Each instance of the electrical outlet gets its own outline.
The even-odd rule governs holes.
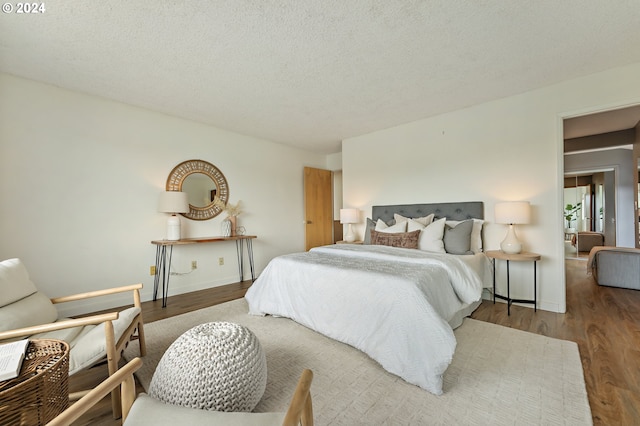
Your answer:
[[[154,265],[150,266],[150,274],[151,276],[155,276],[156,274],[156,267],[157,266]]]
[[[195,260],[194,259],[191,263],[191,268],[192,270],[197,269],[197,261]]]
[[[219,259],[219,265],[222,265],[220,266],[224,265],[224,259],[225,258],[221,257]]]

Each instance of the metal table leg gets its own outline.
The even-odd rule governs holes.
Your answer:
[[[153,301],[157,300],[157,295],[159,284],[160,274],[159,274],[162,256],[162,247],[164,246],[158,245],[157,244],[156,249],[155,271],[154,278]]]
[[[243,257],[243,239],[240,239],[236,240],[236,246],[238,262],[239,276],[239,282],[243,281],[244,272]]]
[[[492,259],[493,269],[493,304],[495,304],[496,296],[496,259],[494,258]]]
[[[247,242],[247,250],[249,261],[251,273],[251,276],[252,282],[255,281],[254,261],[253,254],[252,243],[252,239],[248,239]]]
[[[173,245],[169,246],[169,250],[168,265],[166,261],[166,255],[165,258],[165,264],[163,268],[164,275],[163,278],[163,309],[167,304],[168,290],[169,286],[170,272],[172,257]]]
[[[534,312],[537,312],[537,261],[534,260],[533,264],[534,270]]]
[[[158,290],[160,277],[162,277],[162,308],[166,307],[167,302],[170,273],[170,268],[172,255],[173,245],[169,246],[168,260],[167,257],[167,245],[158,245],[156,257],[156,273],[154,279],[154,290],[153,301],[157,300],[157,292]]]
[[[508,312],[508,316],[510,316],[510,307],[512,303],[512,299],[510,297],[510,271],[509,267],[510,265],[510,261],[506,259],[507,275],[507,294]]]

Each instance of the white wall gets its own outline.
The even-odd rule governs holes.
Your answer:
[[[254,250],[257,272],[261,271],[273,256],[304,249],[303,202],[303,166],[325,168],[327,158],[323,156],[150,111],[5,75],[0,75],[0,250],[0,259],[20,257],[27,266],[33,281],[50,297],[139,282],[144,282],[143,300],[151,299],[153,284],[148,268],[155,263],[155,247],[149,241],[165,237],[166,216],[156,211],[158,198],[173,167],[186,159],[203,159],[220,168],[229,183],[231,203],[242,199],[245,212],[239,216],[239,225],[245,226],[248,234],[255,234]],[[188,271],[192,260],[198,260],[198,269],[186,276],[171,277],[170,295],[238,281],[235,245],[231,242],[177,247],[174,251],[174,268],[179,271]],[[214,219],[200,222],[183,219],[183,236],[219,235],[222,214]],[[115,297],[109,302],[66,307],[65,313],[85,312],[129,302]],[[225,266],[218,266],[217,257],[225,257]]]
[[[335,154],[330,154],[326,156],[326,169],[333,171],[341,171],[342,169],[342,154],[340,153],[333,153]]]
[[[640,99],[640,64],[634,64],[476,106],[349,139],[343,141],[343,166],[344,204],[360,208],[369,216],[372,205],[383,204],[463,201],[484,201],[486,219],[492,223],[494,206],[498,202],[508,200],[529,200],[532,205],[532,224],[518,226],[517,231],[525,245],[525,250],[540,253],[539,296],[541,309],[559,312],[565,312],[564,261],[562,206],[563,171],[562,154],[562,119],[613,107],[637,103]],[[516,263],[512,269],[512,294],[517,298],[532,296],[531,266]],[[488,223],[484,239],[488,249],[497,249],[506,231],[505,226]],[[357,232],[362,235],[363,225]]]

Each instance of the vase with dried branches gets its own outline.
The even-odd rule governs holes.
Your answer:
[[[237,220],[237,216],[242,213],[241,204],[241,199],[236,204],[228,203],[225,204],[221,199],[215,197],[214,201],[214,205],[220,208],[227,214],[227,218],[224,220],[230,222],[230,235],[225,235],[224,227],[225,225],[223,223],[223,236],[236,236]]]

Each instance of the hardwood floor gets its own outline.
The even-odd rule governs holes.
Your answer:
[[[507,316],[506,304],[486,301],[473,313],[472,318],[556,338],[574,341],[578,344],[583,366],[589,400],[595,425],[627,425],[640,424],[640,291],[604,287],[598,286],[586,272],[585,260],[572,259],[566,261],[567,289],[567,314],[557,314],[539,310],[535,312],[529,307],[512,306],[511,316]],[[160,301],[143,303],[143,315],[146,323],[242,297],[251,283],[244,282],[182,295],[170,297],[167,308],[162,309]],[[101,403],[74,425],[120,425],[120,421],[111,419],[110,398],[105,398]],[[105,365],[71,377],[70,387],[74,390],[98,383],[107,376]]]
[[[561,339],[573,341],[578,343],[594,425],[629,425],[640,424],[640,291],[598,286],[586,272],[586,260],[565,260],[567,281],[567,314],[556,314],[544,311],[535,312],[531,309],[517,306],[513,307],[509,318],[503,305],[486,301],[472,314],[472,318]]]

